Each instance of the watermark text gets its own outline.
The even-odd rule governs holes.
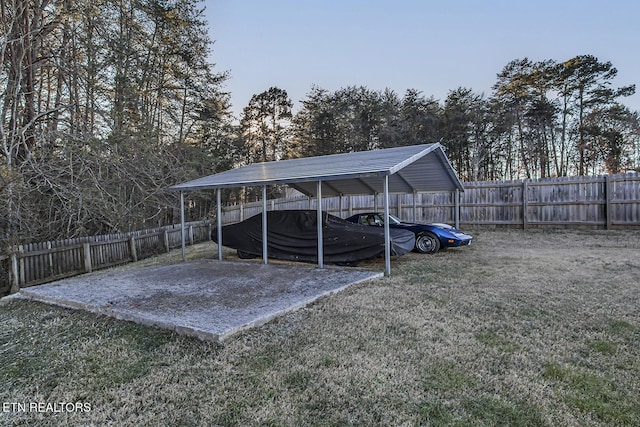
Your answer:
[[[3,402],[0,408],[0,412],[7,413],[67,413],[90,412],[92,409],[91,403],[87,402]]]

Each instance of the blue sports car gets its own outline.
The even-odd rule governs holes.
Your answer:
[[[429,224],[407,223],[402,221],[393,215],[389,215],[390,222],[389,227],[396,229],[403,229],[411,231],[415,234],[415,246],[414,250],[418,252],[431,254],[436,252],[443,248],[466,246],[471,244],[473,238],[452,226],[445,224]],[[375,212],[355,214],[345,220],[364,225],[379,226],[383,226],[384,222],[384,214]]]

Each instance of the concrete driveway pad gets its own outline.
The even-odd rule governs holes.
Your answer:
[[[20,297],[72,308],[77,308],[147,325],[164,328],[203,339],[221,341],[230,335],[243,329],[264,324],[275,317],[305,306],[322,296],[337,292],[355,283],[382,276],[382,273],[345,268],[331,267],[320,269],[304,264],[300,266],[266,265],[250,263],[203,260],[164,266],[137,268],[125,271],[110,270],[78,276],[47,284],[26,288],[20,291]]]

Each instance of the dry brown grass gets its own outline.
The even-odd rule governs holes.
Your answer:
[[[0,306],[0,402],[90,402],[92,410],[88,413],[56,414],[0,413],[0,424],[79,425],[286,425],[640,425],[640,258],[640,231],[513,231],[477,231],[473,246],[427,256],[412,254],[393,261],[393,277],[364,283],[218,345],[120,321],[24,301],[3,302]],[[190,257],[213,256],[210,245],[190,248]],[[165,262],[173,255],[149,262]]]

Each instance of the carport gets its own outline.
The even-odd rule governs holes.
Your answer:
[[[262,225],[263,263],[268,264],[267,239],[267,186],[285,184],[317,200],[318,219],[322,214],[322,196],[375,195],[383,194],[385,249],[385,275],[391,275],[389,220],[389,194],[412,194],[427,192],[454,192],[458,194],[464,188],[440,144],[434,143],[358,152],[286,160],[252,164],[172,186],[167,189],[180,193],[180,207],[182,230],[182,245],[183,261],[185,252],[184,195],[185,191],[216,190],[217,206],[217,230],[220,241],[222,236],[221,209],[221,189],[258,186],[262,188]],[[318,268],[324,268],[322,222],[318,220]],[[218,259],[222,261],[222,246],[218,244]],[[460,199],[456,196],[456,205]]]

